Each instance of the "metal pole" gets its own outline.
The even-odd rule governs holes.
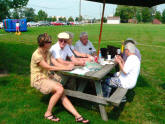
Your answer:
[[[80,0],[79,5],[79,20],[80,22],[81,14],[81,0]]]
[[[105,7],[105,0],[103,1],[104,3],[103,4],[103,8],[101,21],[100,32],[99,38],[98,47],[97,56],[99,56],[100,45],[101,41],[102,32],[103,20]]]

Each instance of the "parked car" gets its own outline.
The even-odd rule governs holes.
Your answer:
[[[3,22],[0,22],[0,28],[1,30],[4,26],[3,27]]]
[[[57,22],[52,22],[52,25],[58,26],[59,25],[63,25],[65,24],[61,21],[55,21]]]
[[[40,21],[38,22],[39,26],[49,26],[51,24],[49,22],[45,21]]]
[[[27,22],[27,25],[28,27],[39,26],[39,23],[35,22]]]

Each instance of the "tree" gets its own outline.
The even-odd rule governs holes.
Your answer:
[[[8,17],[9,19],[10,15],[10,9],[13,9],[20,8],[27,5],[27,4],[29,0],[0,0],[0,21]]]
[[[15,19],[19,19],[20,17],[19,18],[19,13],[18,9],[14,9],[12,13],[12,18]]]
[[[35,15],[36,17],[35,10],[32,8],[25,8],[24,11],[24,15],[28,22],[29,21],[35,21]]]
[[[162,22],[165,23],[165,8],[162,13]]]
[[[60,16],[59,21],[63,21],[63,18],[61,17]]]
[[[106,23],[107,22],[107,18],[105,17],[103,17],[103,22]]]
[[[77,17],[76,16],[75,21],[79,21],[79,18]]]
[[[71,17],[69,17],[68,20],[69,22],[73,22],[75,20]]]
[[[146,23],[147,22],[151,22],[152,18],[152,10],[151,12],[152,9],[146,7],[142,9],[142,21]]]
[[[54,22],[58,20],[57,19],[54,15],[52,18],[53,23]]]
[[[161,14],[159,11],[156,11],[156,13],[154,17],[156,19],[160,20],[161,22],[161,17],[162,19]]]
[[[65,18],[64,16],[63,21],[66,22],[66,17]]]
[[[48,15],[47,14],[45,11],[41,10],[40,11],[39,9],[38,13],[37,17],[38,15],[38,20],[41,21],[46,20]]]
[[[117,6],[115,16],[120,16],[121,20],[121,22],[128,22],[128,19],[132,19],[136,14],[136,8],[135,7],[121,6]]]

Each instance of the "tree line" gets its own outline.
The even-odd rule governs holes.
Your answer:
[[[129,19],[135,19],[139,22],[137,23],[145,23],[152,22],[153,19],[157,19],[161,21],[163,23],[165,23],[165,8],[162,13],[159,11],[157,11],[156,7],[149,8],[145,7],[140,7],[124,6],[118,5],[116,9],[115,16],[120,16],[121,22],[126,23],[127,23]]]

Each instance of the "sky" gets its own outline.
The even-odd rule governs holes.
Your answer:
[[[43,10],[49,15],[47,16],[64,16],[68,18],[68,17],[72,16],[74,18],[79,16],[79,6],[80,0],[29,0],[27,7],[31,7],[35,9],[35,13],[42,9]],[[81,15],[85,18],[91,19],[93,18],[97,18],[97,19],[101,18],[102,10],[102,4],[100,3],[94,2],[90,2],[85,0],[81,0]],[[105,17],[110,16],[112,16],[115,12],[117,5],[111,4],[106,4],[105,9]],[[165,4],[162,4],[157,6],[157,10],[161,12],[165,9]]]

